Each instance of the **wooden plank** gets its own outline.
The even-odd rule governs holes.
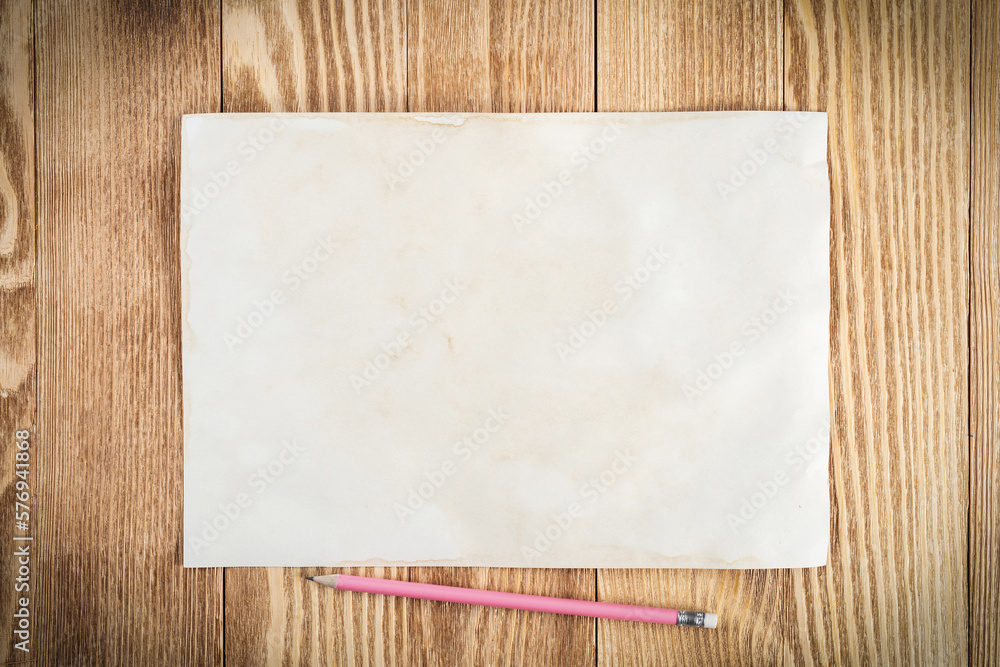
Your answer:
[[[453,665],[593,665],[596,652],[594,620],[588,618],[421,601],[410,607],[408,623],[410,635],[422,639],[411,643],[408,663],[446,667]],[[595,600],[594,569],[410,568],[410,581],[578,599]]]
[[[966,648],[965,595],[966,410],[966,352],[967,149],[968,11],[963,4],[906,10],[857,2],[835,7],[789,0],[785,10],[784,99],[787,108],[830,111],[833,206],[831,349],[833,538],[828,568],[756,573],[660,572],[653,581],[634,580],[628,573],[599,573],[601,599],[639,599],[644,603],[721,609],[724,626],[718,633],[693,635],[656,628],[628,628],[601,622],[601,663],[616,663],[635,656],[671,664],[870,663],[961,662]],[[773,30],[719,19],[713,9],[697,16],[722,27],[718,48],[708,39],[689,61],[708,61],[697,74],[662,56],[659,68],[649,63],[659,51],[640,40],[667,39],[674,29],[625,14],[617,21],[655,27],[618,33],[599,15],[599,109],[666,108],[767,108],[754,87],[736,86],[733,100],[697,92],[713,74],[733,67],[714,63],[727,44],[746,45],[762,38],[726,31],[771,35]],[[629,73],[633,67],[660,72],[661,80],[649,94],[623,84],[604,85],[604,71]],[[605,54],[604,45],[635,44],[642,56]],[[749,49],[735,60],[737,74],[752,67],[744,61],[760,51]],[[605,57],[628,64],[605,68]]]
[[[406,72],[410,72],[410,110],[589,110],[593,104],[592,12],[586,2],[486,4],[444,3],[410,6],[408,17],[393,3],[320,3],[307,11],[291,1],[278,3],[226,1],[223,14],[224,52],[224,95],[226,111],[406,111]],[[304,581],[304,577],[334,571],[589,598],[593,598],[593,571],[538,571],[428,568],[362,569],[232,569],[226,573],[226,656],[233,664],[495,664],[498,659],[508,664],[576,664],[593,661],[593,624],[588,621],[333,592]],[[439,70],[436,63],[469,59],[488,64],[486,69],[467,80],[464,69]],[[499,37],[488,32],[489,20],[506,27]],[[415,43],[407,65],[407,29]],[[423,80],[430,71],[435,80]]]
[[[594,109],[593,3],[583,0],[514,0],[509,2],[414,0],[409,5],[409,40],[408,70],[410,111],[507,112],[589,111]],[[594,623],[591,619],[423,602],[409,606],[408,626],[412,642],[409,663],[429,665],[570,665],[593,664],[596,649]],[[595,599],[594,570],[535,570],[463,568],[409,568],[410,579],[416,581],[582,599]]]
[[[1000,665],[1000,503],[1000,228],[1000,68],[1000,5],[988,0],[974,0],[972,14],[972,155],[970,260],[971,264],[970,307],[970,380],[971,487],[969,568],[970,572],[970,663],[974,665]]]
[[[405,3],[391,0],[320,0],[308,3],[291,0],[223,0],[224,110],[228,112],[272,112],[406,111],[406,38]]]
[[[831,390],[834,409],[831,480],[836,501],[829,567],[795,573],[789,597],[794,623],[781,630],[796,662],[851,664],[964,664],[967,658],[968,364],[969,3],[908,3],[856,0],[835,5],[815,0],[790,0],[786,5],[785,99],[787,108],[829,111],[832,206]]]
[[[305,577],[334,572],[406,580],[407,568],[306,569],[302,568],[226,568],[225,637],[226,663],[233,665],[407,665],[407,644],[420,640],[412,637],[407,625],[407,607],[412,603],[405,599],[334,591],[307,581]]]
[[[598,110],[603,111],[669,111],[737,109],[776,110],[782,109],[782,1],[766,0],[749,3],[635,0],[599,0],[597,26],[598,61],[597,68]],[[791,623],[789,604],[791,571],[598,570],[598,596],[603,601],[719,612],[723,624],[717,630],[707,631],[615,621],[599,621],[599,664],[740,665],[777,664],[787,657],[777,627]]]
[[[597,18],[597,73],[598,109],[602,111],[671,111],[743,109],[782,110],[782,0],[755,0],[744,4],[722,0],[599,0]]]
[[[223,94],[225,111],[268,112],[406,111],[406,38],[405,3],[381,0],[355,2],[335,0],[303,3],[292,0],[223,0]],[[225,582],[225,629],[226,663],[237,665],[277,664],[290,665],[407,665],[407,645],[413,641],[407,626],[409,601],[354,593],[338,593],[306,581],[304,577],[334,572],[407,579],[407,568],[302,569],[298,568],[227,568]]]
[[[19,645],[23,637],[15,637],[16,613],[22,613],[18,600],[27,600],[28,615],[35,615],[37,572],[27,581],[18,582],[20,565],[13,551],[29,541],[14,542],[13,537],[34,536],[35,482],[30,455],[35,440],[36,400],[36,356],[34,162],[33,37],[32,4],[29,0],[8,0],[0,4],[0,490],[0,541],[13,547],[0,550],[0,572],[4,573],[4,585],[0,591],[0,658],[4,663],[31,659],[31,643]],[[28,506],[27,529],[16,529],[15,516],[17,494],[26,493]],[[18,441],[28,443],[28,466],[17,467]],[[30,588],[18,591],[14,588],[25,584]]]
[[[182,476],[180,322],[178,227],[179,130],[181,114],[219,109],[219,6],[209,1],[147,2],[121,6],[95,0],[41,3],[36,7],[39,368],[37,455],[41,518],[38,537],[37,660],[41,664],[208,664],[222,661],[222,570],[182,570]]]
[[[485,0],[411,0],[409,7],[409,55],[408,59],[409,111],[516,112],[560,112],[594,110],[594,3],[583,0],[512,0],[492,2]]]

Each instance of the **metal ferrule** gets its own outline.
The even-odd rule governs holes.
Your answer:
[[[681,609],[678,613],[677,625],[701,627],[705,627],[705,612],[685,611]]]

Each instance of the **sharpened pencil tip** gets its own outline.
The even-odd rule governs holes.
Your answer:
[[[314,577],[306,577],[307,580],[312,581],[314,580]]]

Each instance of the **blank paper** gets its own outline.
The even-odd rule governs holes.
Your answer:
[[[826,158],[827,118],[823,113],[727,112],[703,113],[446,115],[384,114],[196,115],[182,120],[181,261],[183,281],[184,557],[185,566],[311,566],[408,564],[521,567],[805,567],[826,564],[828,540],[829,187]]]

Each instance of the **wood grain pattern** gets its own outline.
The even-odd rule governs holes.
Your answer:
[[[410,47],[408,57],[410,111],[505,112],[586,111],[594,109],[593,68],[593,11],[591,3],[578,0],[522,0],[509,2],[413,0],[409,9]],[[411,607],[410,632],[423,638],[412,655],[413,664],[442,665],[576,665],[593,664],[596,649],[594,623],[591,619],[423,602]],[[580,599],[595,599],[594,570],[537,570],[457,568],[410,568],[410,580],[415,581]]]
[[[404,111],[406,102],[406,40],[405,3],[392,0],[320,0],[316,2],[239,0],[223,0],[224,109],[228,112],[280,111],[285,112],[356,111]]]
[[[791,612],[782,637],[798,661],[843,664],[965,664],[967,657],[968,357],[969,53],[969,7],[967,3],[902,3],[862,0],[837,4],[799,0],[786,5],[785,101],[788,109],[828,110],[832,199],[831,306],[832,491],[836,502],[829,567],[794,573]]]
[[[754,0],[750,2],[730,2],[725,0],[598,0],[597,27],[598,63],[597,71],[598,111],[671,111],[744,109],[777,110],[782,109],[782,0]]]
[[[600,571],[601,599],[636,599],[652,604],[705,605],[712,599],[725,625],[713,637],[601,622],[600,663],[617,664],[642,656],[641,662],[672,664],[962,664],[966,650],[965,525],[968,462],[965,437],[967,281],[963,266],[967,245],[968,6],[899,8],[883,2],[811,3],[787,1],[784,14],[784,104],[789,109],[827,110],[830,114],[830,151],[833,200],[831,350],[833,544],[828,568],[774,572],[658,572],[651,582],[647,573]],[[713,50],[710,40],[686,60],[661,56],[658,66],[642,59],[663,49],[642,41],[636,57],[600,52],[598,84],[600,109],[760,108],[760,86],[712,86],[712,73],[725,70],[725,49]],[[605,85],[605,72],[630,72],[630,66],[662,73],[659,87],[640,95],[620,83]],[[637,34],[654,43],[672,30],[635,31],[624,17],[608,24],[623,27],[625,35],[612,32],[604,42],[626,46]],[[688,31],[711,31],[718,19],[708,11],[681,19]],[[737,46],[762,39],[725,30],[724,41]],[[658,5],[647,22],[632,17],[635,25],[663,24]],[[751,29],[759,34],[773,34],[755,21]],[[629,64],[604,67],[605,57]],[[699,94],[698,85],[722,91]],[[689,63],[700,63],[702,70],[692,73]]]
[[[990,0],[748,0],[221,0],[145,0],[0,0],[0,538],[11,542],[13,429],[33,428],[35,520],[32,659],[41,664],[355,664],[359,665],[546,664],[855,664],[1000,665],[1000,235],[1000,119],[1000,9]],[[181,569],[181,388],[177,244],[177,170],[181,113],[225,111],[527,111],[750,109],[826,110],[830,113],[831,255],[832,537],[829,567],[788,571],[399,569],[351,569],[347,572],[551,595],[720,610],[723,626],[713,632],[495,610],[331,592],[303,580],[330,569]],[[0,585],[0,652],[11,662],[12,589]],[[0,570],[11,572],[10,549],[0,549]]]
[[[592,12],[586,2],[488,5],[457,3],[409,7],[409,30],[419,33],[419,45],[408,52],[402,8],[386,3],[315,5],[307,12],[294,2],[228,2],[223,9],[224,95],[227,111],[283,111],[590,110],[593,104]],[[515,664],[585,664],[594,661],[593,621],[328,591],[303,578],[335,571],[544,594],[594,599],[594,571],[500,570],[457,568],[372,568],[341,570],[279,568],[259,569],[232,568],[226,571],[226,658],[228,664],[386,664],[390,665]],[[479,78],[465,78],[465,70],[440,71],[437,63],[414,63],[414,58],[457,52],[488,65]],[[419,98],[406,107],[406,81],[397,74],[408,71]],[[490,19],[508,27],[493,44],[488,27]],[[359,52],[377,44],[378,58]],[[357,82],[370,82],[372,87],[357,89]]]
[[[119,3],[83,0],[76,2],[41,2],[36,8],[39,346],[38,493],[45,518],[40,526],[35,658],[41,664],[77,665],[214,664],[222,659],[222,570],[184,571],[181,566],[182,474],[178,195],[180,114],[219,110],[219,6],[206,1]]]
[[[972,127],[970,338],[970,380],[971,488],[969,569],[970,573],[970,664],[1000,666],[1000,503],[1000,44],[1000,5],[986,0],[974,0],[972,12]]]
[[[594,12],[591,0],[411,0],[409,5],[408,94],[409,111],[468,112],[558,112],[589,111],[594,109]]]
[[[322,0],[318,2],[225,0],[223,4],[223,94],[226,111],[267,112],[406,111],[406,42],[405,3],[375,0],[364,2]],[[227,568],[225,577],[226,661],[227,665],[409,665],[408,652],[413,641],[408,623],[410,601],[374,596],[336,593],[305,580],[307,576],[326,574],[332,570],[289,568]],[[408,569],[359,568],[339,571],[376,577],[407,578]]]
[[[307,581],[305,577],[329,573],[335,570],[292,568],[226,568],[226,665],[233,665],[409,665],[406,652],[414,640],[407,624],[407,607],[412,603],[405,599],[333,591]],[[405,579],[407,568],[354,568],[335,571],[350,574]]]
[[[782,3],[768,0],[743,4],[718,1],[705,3],[601,0],[598,12],[598,110],[603,111],[666,111],[782,108]],[[688,629],[600,620],[598,641],[599,664],[739,665],[778,664],[788,656],[777,627],[789,617],[790,571],[599,570],[598,595],[603,601],[715,611],[724,620],[714,632],[692,632]]]
[[[421,601],[411,607],[409,620],[410,632],[422,640],[412,645],[409,663],[445,667],[453,665],[593,665],[596,652],[594,620],[588,618]],[[594,570],[584,569],[410,568],[410,581],[577,599],[595,600]]]
[[[0,318],[0,483],[0,540],[6,545],[13,545],[13,535],[33,535],[35,501],[29,496],[29,531],[15,530],[15,483],[27,481],[31,497],[36,478],[30,472],[26,481],[15,476],[16,432],[28,429],[34,439],[36,408],[36,354],[34,178],[33,22],[31,0],[6,0],[0,3]],[[37,599],[33,591],[15,591],[13,579],[18,566],[11,547],[0,550],[0,572],[12,574],[0,590],[0,660],[11,662],[31,657],[14,646],[14,616],[17,598]],[[38,580],[36,571],[34,580],[27,583],[32,587]]]

